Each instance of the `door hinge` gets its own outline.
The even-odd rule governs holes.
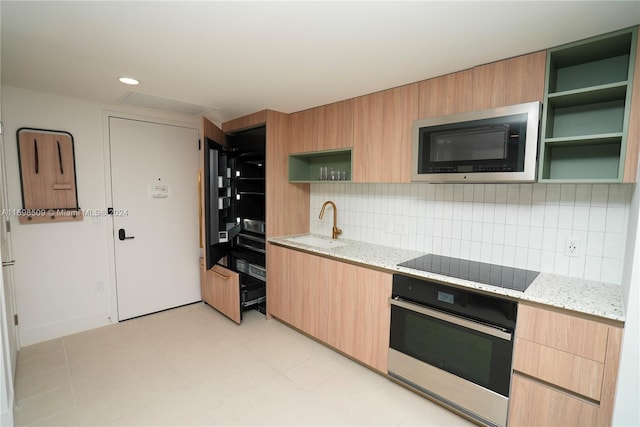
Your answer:
[[[4,125],[2,121],[0,121],[0,134],[3,134],[4,132]]]
[[[11,232],[11,224],[9,220],[7,220],[6,222],[5,220],[6,226],[6,232],[9,233]]]
[[[200,152],[201,148],[201,141],[199,138],[198,143],[198,149]]]
[[[14,326],[18,326],[19,324],[18,315],[16,314],[14,314]]]

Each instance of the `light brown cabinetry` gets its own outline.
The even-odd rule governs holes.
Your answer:
[[[262,110],[257,112],[244,116],[231,120],[222,124],[222,132],[226,133],[230,133],[244,130],[263,125],[269,121],[269,115],[274,112],[270,110]]]
[[[353,181],[360,182],[410,182],[411,141],[412,121],[418,118],[418,105],[419,83],[407,85],[359,97],[354,99],[354,120],[353,169]]]
[[[386,372],[390,317],[388,299],[391,294],[392,276],[389,274],[270,244],[268,263],[268,310],[270,314],[365,364],[381,372]]]
[[[345,148],[351,148],[353,145],[353,99],[338,102],[322,106],[317,108],[317,150],[331,150]]]
[[[352,168],[351,182],[410,182],[412,124],[415,119],[440,116],[482,109],[492,108],[533,101],[542,101],[544,92],[545,52],[537,52],[435,78],[291,114],[289,118],[289,153],[305,153],[354,147],[351,154]]]
[[[472,108],[472,96],[473,74],[472,70],[465,70],[419,82],[419,118],[426,118],[443,116],[470,111]]]
[[[207,295],[206,293],[208,290],[208,286],[206,286],[206,270],[205,261],[203,257],[199,258],[200,277],[201,299],[206,302]]]
[[[473,68],[473,110],[480,110],[500,107],[535,101],[543,101],[544,93],[546,51],[541,51],[479,66]]]
[[[289,139],[292,152],[303,152],[316,151],[318,146],[317,131],[317,109],[314,108],[290,114],[289,119]]]
[[[240,291],[239,274],[235,272],[215,264],[213,268],[204,272],[204,281],[201,283],[202,287],[202,297],[205,302],[235,322],[239,324],[241,320],[240,301]],[[204,265],[200,268],[204,270]]]
[[[508,425],[513,426],[592,426],[597,425],[597,406],[579,399],[538,382],[514,373],[512,379],[510,405],[510,413]]]
[[[289,119],[289,136],[292,153],[312,152],[345,148],[351,148],[353,144],[353,98],[345,101],[338,102],[290,114]]]
[[[542,102],[544,95],[545,65],[546,55],[545,51],[541,51],[487,64],[427,80],[419,82],[419,118],[437,117],[466,112],[500,107],[535,101]]]
[[[514,353],[512,386],[509,408],[509,426],[571,426],[604,426],[610,424],[612,412],[622,331],[619,327],[575,316],[568,313],[528,305],[520,303]]]

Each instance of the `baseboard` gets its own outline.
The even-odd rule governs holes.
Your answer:
[[[106,311],[79,318],[71,319],[31,328],[19,326],[20,342],[21,347],[46,341],[108,325],[114,323],[109,320],[112,312]]]

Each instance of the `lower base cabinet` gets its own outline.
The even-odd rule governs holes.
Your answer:
[[[214,265],[212,269],[208,270],[204,269],[204,262],[201,260],[201,292],[203,301],[223,314],[238,324],[241,322],[240,292],[239,277],[238,273],[230,270],[218,265]]]
[[[621,327],[581,317],[565,312],[521,303],[519,307],[514,351],[512,384],[510,396],[508,426],[611,426],[622,334]]]
[[[565,393],[555,388],[516,373],[512,377],[509,426],[598,426],[598,406],[593,403],[585,401]]]
[[[370,367],[383,373],[387,373],[387,357],[389,341],[390,307],[388,300],[391,295],[392,274],[382,272],[282,247],[271,245],[267,262],[268,282],[267,291],[268,313]]]

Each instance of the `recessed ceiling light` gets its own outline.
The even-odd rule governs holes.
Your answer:
[[[129,77],[120,77],[119,80],[122,83],[129,85],[138,85],[139,83],[139,81],[133,78]]]

